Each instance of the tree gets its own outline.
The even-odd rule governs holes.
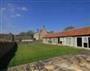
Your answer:
[[[18,34],[20,35],[25,35],[26,33],[25,32],[21,32],[21,33]]]
[[[53,33],[55,31],[50,31],[47,33]]]
[[[34,33],[34,31],[31,31],[31,30],[25,33],[28,35],[33,35]]]
[[[29,31],[25,34],[28,35],[32,37],[33,39],[34,31],[30,31],[32,30]]]
[[[67,27],[63,30],[66,31],[76,28],[72,26],[68,26],[70,27]]]
[[[27,36],[31,36],[33,39],[34,31],[30,30],[26,32],[22,32],[18,34],[20,35]]]
[[[31,31],[23,32],[19,33],[19,35],[33,35],[34,33],[34,31],[30,30]]]

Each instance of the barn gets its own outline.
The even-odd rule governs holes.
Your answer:
[[[75,29],[72,29],[67,31],[59,32],[49,33],[45,35],[43,39],[43,43],[56,44],[64,45],[68,46],[79,47],[86,48],[90,48],[90,26],[86,26],[88,27],[83,27]]]

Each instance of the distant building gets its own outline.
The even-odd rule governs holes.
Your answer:
[[[34,35],[34,39],[37,40],[42,40],[43,38],[47,33],[46,28],[45,30],[45,26],[41,27]]]
[[[44,43],[55,44],[66,45],[67,46],[80,47],[85,48],[83,47],[88,48],[90,48],[90,26],[86,27],[84,27],[76,29],[72,29],[67,31],[61,32],[48,33],[45,37],[44,35],[43,42]]]
[[[10,34],[0,34],[0,41],[11,41],[12,39]]]
[[[33,40],[32,36],[28,35],[15,35],[14,39],[15,37],[15,41],[22,41],[20,42],[24,41],[22,42],[27,41],[28,41],[28,42]]]
[[[18,35],[6,34],[0,34],[0,41],[18,41],[16,42],[21,41],[32,41],[33,40],[32,36],[26,35]]]
[[[39,40],[40,36],[39,38],[39,32],[36,32],[34,35],[34,39],[37,40]]]

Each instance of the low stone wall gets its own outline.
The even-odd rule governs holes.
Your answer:
[[[81,54],[77,55],[73,55],[75,56],[70,55],[68,56],[64,56],[56,57],[41,61],[30,63],[22,65],[16,66],[10,68],[9,67],[7,71],[90,71],[90,54]]]

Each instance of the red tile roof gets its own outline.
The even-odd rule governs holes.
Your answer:
[[[58,37],[62,37],[75,36],[79,36],[90,35],[90,26],[86,27],[84,27],[76,29],[74,29],[62,32],[58,32],[50,33],[46,34],[44,38],[51,38]]]

